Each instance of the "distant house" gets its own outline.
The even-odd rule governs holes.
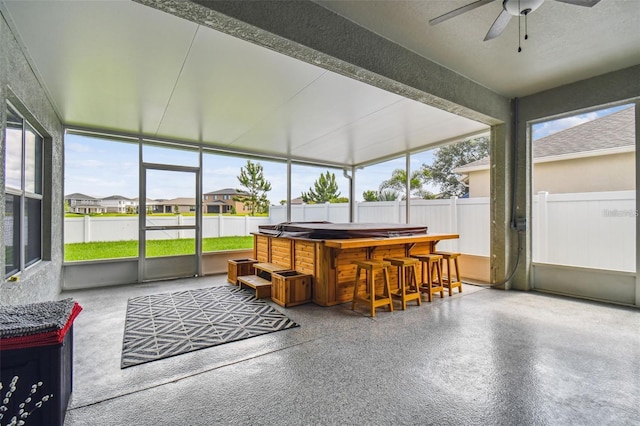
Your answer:
[[[303,202],[301,195],[300,197],[292,198],[291,201],[291,205],[299,205],[304,204],[304,200]]]
[[[301,196],[300,197],[292,198],[291,201],[291,205],[300,205],[305,204]],[[286,200],[281,200],[280,203],[280,205],[286,205]]]
[[[166,200],[159,200],[155,202],[155,208],[154,212],[163,213],[192,213],[196,211],[196,199],[194,198],[182,197]]]
[[[635,190],[635,110],[633,106],[620,111],[564,130],[539,139],[533,142],[533,194],[543,191],[551,193],[572,193]],[[461,174],[463,182],[468,186],[470,197],[488,197],[490,193],[490,181],[489,158],[487,157],[458,168],[453,171]]]
[[[134,200],[118,195],[114,195],[100,199],[101,206],[105,208],[107,213],[133,213],[137,212],[138,203]]]
[[[230,213],[234,211],[237,213],[250,212],[243,202],[235,201],[233,197],[244,195],[242,192],[232,188],[223,189],[203,194],[203,211],[206,213]]]
[[[118,195],[114,195],[102,198],[98,198],[80,193],[73,193],[63,197],[69,206],[69,212],[83,214],[121,213],[136,213],[138,206],[137,199],[132,199]]]
[[[84,214],[99,213],[105,213],[107,208],[103,206],[100,199],[89,196],[85,194],[79,193],[72,193],[74,194],[65,195],[64,199],[68,204],[69,208],[69,212],[76,213]]]
[[[132,199],[118,195],[114,195],[103,198],[98,198],[79,193],[75,193],[65,196],[65,200],[69,205],[69,212],[84,214],[97,213],[138,213],[139,198]],[[203,213],[229,213],[233,211],[240,213],[249,211],[243,202],[234,201],[234,197],[242,194],[242,192],[229,188],[203,194]],[[194,213],[196,209],[196,198],[179,197],[171,199],[159,199],[155,200],[147,198],[146,202],[147,212],[152,213]]]
[[[164,206],[158,204],[161,202],[167,200],[156,200],[148,198],[146,200],[146,208],[148,213],[162,213],[164,210]],[[136,206],[136,212],[138,212],[138,208],[140,204],[140,199],[139,198],[135,198],[131,200],[133,200]]]

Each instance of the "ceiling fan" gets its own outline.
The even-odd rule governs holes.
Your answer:
[[[526,28],[526,17],[541,6],[544,0],[502,0],[502,5],[503,9],[485,36],[484,41],[487,41],[496,38],[502,34],[513,16],[525,16],[525,26]],[[464,13],[497,0],[478,0],[456,9],[430,20],[429,22],[432,26]],[[560,2],[578,6],[591,7],[595,6],[601,0],[554,0]],[[525,39],[529,38],[525,29]],[[521,51],[520,46],[518,51]]]

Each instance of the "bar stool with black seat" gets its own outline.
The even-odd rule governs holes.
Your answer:
[[[417,255],[412,255],[422,263],[422,280],[421,291],[427,293],[429,302],[432,302],[433,298],[433,294],[440,293],[440,297],[444,298],[444,288],[442,282],[442,274],[440,264],[444,256],[437,254],[421,254]],[[434,281],[433,273],[437,273],[437,281]]]
[[[409,257],[386,257],[382,260],[389,262],[392,266],[397,266],[398,282],[398,290],[391,292],[392,296],[399,298],[401,302],[402,309],[406,311],[407,303],[412,300],[417,300],[417,305],[421,305],[421,297],[420,286],[418,282],[416,269],[420,261],[418,259]]]
[[[389,267],[392,265],[388,262],[379,260],[358,260],[350,262],[357,266],[353,293],[352,310],[354,310],[357,303],[366,304],[369,308],[371,317],[375,317],[376,307],[387,306],[388,304],[390,312],[393,312],[393,306],[389,282]],[[382,272],[384,283],[384,295],[376,294],[375,277],[375,272]],[[366,293],[362,295],[358,293],[361,271],[364,270],[366,275]]]
[[[460,293],[462,290],[462,285],[461,278],[459,270],[458,258],[462,253],[452,252],[437,251],[435,254],[443,255],[443,259],[441,262],[441,268],[444,276],[444,268],[442,265],[446,263],[447,278],[443,278],[443,286],[448,288],[449,296],[453,296],[453,289],[458,288]],[[452,260],[455,268],[455,280],[453,277],[453,272],[451,264]]]

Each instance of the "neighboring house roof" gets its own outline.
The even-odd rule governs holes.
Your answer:
[[[162,200],[158,200],[147,198],[146,197],[146,202],[147,204],[152,203],[158,203],[160,201],[164,201]],[[133,198],[132,201],[137,202],[139,202],[139,197],[135,197],[137,198]]]
[[[304,203],[302,199],[302,197],[291,198],[291,204],[293,205],[302,204]]]
[[[63,198],[66,200],[70,199],[79,200],[96,200],[96,198],[80,193],[73,193],[68,195],[67,195]]]
[[[224,189],[218,190],[206,193],[203,195],[239,195],[244,193],[233,188],[226,188]]]
[[[123,196],[117,195],[114,195],[110,196],[102,198],[102,200],[118,200],[133,201],[135,201],[131,199]]]
[[[162,205],[184,205],[195,206],[196,204],[195,198],[191,198],[181,197],[180,198],[176,198],[169,200],[165,200],[157,203],[157,204]]]
[[[603,155],[613,153],[630,151],[635,149],[635,107],[629,107],[615,113],[566,129],[536,140],[533,144],[533,158],[537,162],[576,158],[594,155]],[[484,158],[460,167],[453,171],[457,173],[464,173],[489,168],[489,157]]]

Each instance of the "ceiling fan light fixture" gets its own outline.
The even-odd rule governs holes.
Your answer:
[[[513,16],[518,17],[519,25],[519,40],[521,32],[521,18],[524,17],[525,27],[525,32],[524,39],[528,40],[527,21],[528,15],[538,9],[544,2],[544,0],[502,0],[502,10],[488,31],[483,41],[488,41],[496,38],[501,35],[506,28]],[[498,0],[476,0],[465,5],[430,20],[429,23],[435,25],[484,5]],[[602,0],[554,0],[558,2],[577,6],[592,7],[599,3]],[[518,51],[522,51],[520,45]]]
[[[545,0],[503,0],[503,9],[513,16],[526,16],[540,7]]]

